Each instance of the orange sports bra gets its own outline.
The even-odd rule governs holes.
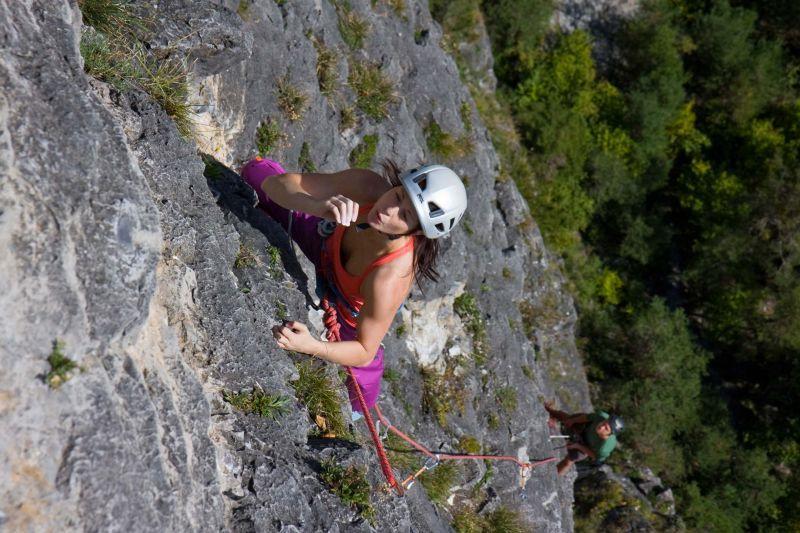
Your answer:
[[[338,224],[330,238],[330,249],[334,278],[338,291],[347,299],[350,306],[355,311],[355,315],[343,306],[337,305],[342,316],[349,325],[356,327],[356,317],[364,303],[364,299],[360,292],[360,287],[366,277],[377,267],[388,263],[407,253],[413,252],[414,244],[413,237],[402,247],[378,258],[369,265],[361,275],[355,276],[346,271],[341,261],[341,245],[344,234],[347,228]]]

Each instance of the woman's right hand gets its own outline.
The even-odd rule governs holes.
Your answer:
[[[356,202],[342,195],[337,195],[321,201],[321,205],[322,218],[334,221],[344,226],[348,226],[357,220],[359,212],[359,204]]]

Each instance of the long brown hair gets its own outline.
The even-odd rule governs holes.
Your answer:
[[[439,252],[439,241],[435,239],[431,239],[422,234],[410,235],[414,240],[414,256],[413,260],[414,274],[417,285],[421,288],[421,280],[425,278],[435,283],[439,281],[439,274],[435,268]],[[392,159],[386,158],[381,164],[383,170],[382,175],[393,187],[402,186],[400,176],[402,172],[397,164]]]

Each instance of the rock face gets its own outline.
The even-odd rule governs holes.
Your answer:
[[[270,328],[284,316],[304,320],[314,312],[313,268],[294,252],[283,230],[254,206],[254,194],[229,170],[205,177],[200,152],[210,154],[234,169],[255,154],[257,129],[266,122],[278,124],[283,137],[269,155],[292,171],[311,164],[323,173],[348,168],[351,151],[369,135],[377,136],[375,163],[387,156],[406,166],[437,159],[426,144],[425,127],[434,122],[455,137],[468,138],[473,149],[449,164],[468,181],[469,215],[443,244],[440,283],[415,291],[386,338],[387,365],[394,373],[379,402],[391,421],[433,448],[451,452],[465,436],[476,439],[483,449],[529,459],[553,456],[541,399],[557,395],[569,409],[589,409],[588,393],[573,340],[575,311],[525,204],[512,183],[497,181],[497,157],[453,60],[438,47],[441,31],[422,2],[407,2],[401,14],[383,2],[351,1],[351,9],[370,24],[364,48],[351,52],[341,38],[337,8],[326,0],[216,2],[172,0],[146,6],[155,29],[146,44],[153,54],[192,60],[196,140],[183,140],[161,106],[134,89],[123,94],[85,75],[79,48],[82,15],[74,2],[32,0],[0,2],[0,272],[0,524],[12,531],[27,530],[449,531],[452,512],[487,472],[483,463],[467,462],[450,494],[451,506],[434,507],[418,483],[403,499],[374,494],[375,523],[363,520],[326,488],[318,474],[323,458],[367,466],[375,489],[383,482],[364,426],[358,443],[308,438],[313,425],[299,402],[277,420],[244,414],[222,401],[221,391],[260,388],[294,399],[295,364],[271,339]],[[534,470],[522,500],[517,469],[502,463],[480,492],[479,511],[485,513],[502,506],[519,510],[532,530],[571,530],[571,486],[558,482],[553,463]],[[377,64],[393,83],[397,96],[384,121],[361,116],[354,126],[341,129],[342,110],[356,102],[356,93],[345,82],[355,62],[363,60]],[[422,366],[444,376],[453,364],[461,401],[440,420],[424,409]],[[321,94],[317,77],[317,53],[311,36],[336,51],[339,84],[332,98]],[[55,340],[79,367],[58,389],[46,384]],[[276,84],[281,78],[307,95],[307,103],[297,121],[282,114]],[[478,338],[452,305],[464,293],[475,299],[485,338]],[[254,250],[258,267],[234,268],[240,245]],[[480,365],[473,360],[480,343],[485,355]],[[280,250],[280,261],[267,253],[268,246]]]

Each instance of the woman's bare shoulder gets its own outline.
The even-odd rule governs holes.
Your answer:
[[[332,173],[302,173],[300,182],[303,189],[316,198],[325,198],[337,195],[343,195],[359,203],[372,203],[391,187],[381,175],[369,169],[354,168]]]

